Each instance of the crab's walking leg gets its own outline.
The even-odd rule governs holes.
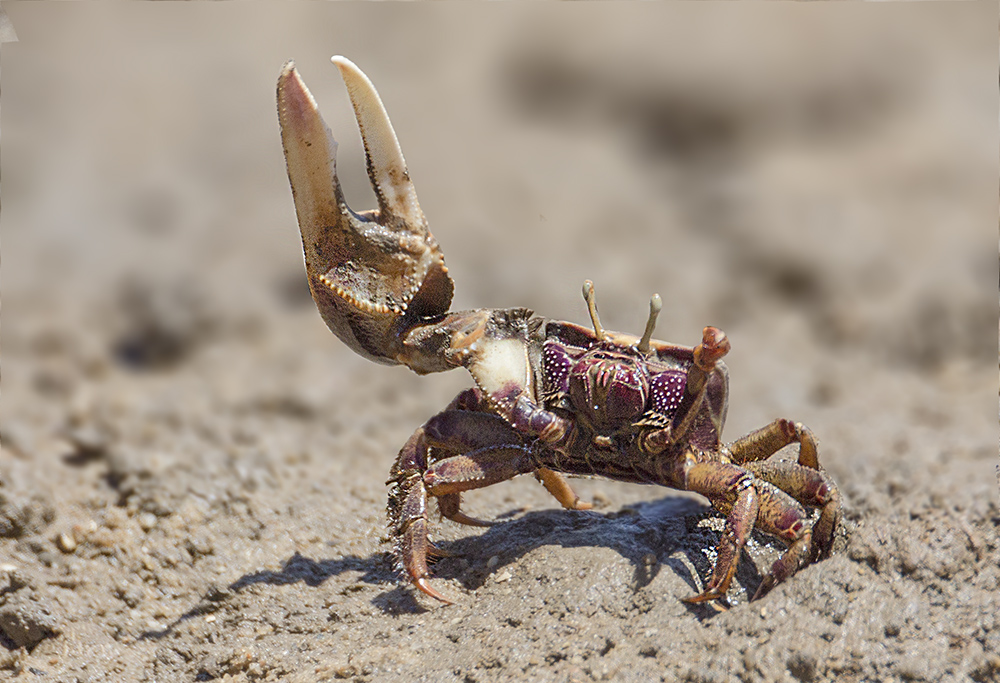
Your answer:
[[[388,512],[391,531],[396,541],[394,551],[401,569],[421,591],[443,602],[450,602],[428,584],[427,557],[436,551],[428,540],[427,495],[443,498],[442,513],[458,522],[477,524],[478,520],[467,517],[458,510],[460,492],[489,485],[535,469],[534,462],[518,434],[499,417],[487,413],[459,410],[446,410],[433,417],[413,434],[404,446],[390,472],[390,488]],[[465,453],[440,459],[430,464],[430,448],[447,453]]]
[[[691,465],[686,471],[686,489],[697,492],[709,498],[715,507],[729,514],[718,546],[716,563],[711,577],[702,593],[685,599],[688,603],[697,603],[723,597],[726,593],[737,567],[741,551],[758,518],[759,503],[753,475],[737,465],[719,462],[702,462]]]
[[[754,484],[760,496],[760,508],[756,526],[763,531],[780,537],[790,545],[782,556],[772,564],[769,573],[765,576],[751,600],[755,600],[763,596],[775,585],[783,581],[797,571],[809,554],[812,532],[809,526],[809,516],[805,509],[789,495],[774,485],[758,479]]]
[[[798,464],[819,471],[817,440],[809,428],[802,424],[785,419],[778,419],[764,427],[756,430],[732,442],[727,448],[734,462],[741,463],[764,460],[791,443],[799,443]]]
[[[840,510],[840,496],[839,491],[831,479],[823,472],[791,462],[775,461],[746,463],[744,466],[759,478],[774,485],[803,505],[821,508],[820,516],[813,526],[808,561],[813,562],[827,558],[832,548],[833,536],[838,522]]]
[[[821,514],[813,529],[812,545],[810,549],[810,562],[828,557],[832,546],[833,535],[839,518],[840,500],[839,491],[833,482],[821,469],[818,460],[818,443],[811,430],[803,425],[786,419],[779,419],[734,441],[726,449],[735,463],[742,464],[761,478],[774,484],[803,504],[821,508]],[[800,443],[798,464],[782,462],[761,462],[789,444]]]
[[[570,422],[538,406],[522,394],[512,401],[504,401],[503,397],[496,401],[516,429],[527,435],[541,439],[546,445],[556,448],[567,441],[572,430]],[[574,510],[592,510],[592,504],[581,499],[572,488],[568,481],[559,473],[551,469],[542,467],[535,471],[535,477],[557,500],[564,508]],[[480,389],[475,388],[464,391],[457,396],[449,407],[459,409],[489,411],[489,403]],[[503,410],[503,405],[513,405],[509,410]]]
[[[542,484],[558,501],[565,509],[576,510],[590,510],[594,506],[589,502],[583,501],[576,493],[565,478],[556,471],[546,468],[538,468],[535,472],[535,476]]]
[[[431,546],[428,539],[426,490],[423,485],[422,476],[427,466],[428,448],[423,426],[414,433],[403,447],[390,472],[388,483],[390,487],[387,510],[391,532],[395,539],[394,552],[398,566],[422,592],[447,604],[451,603],[430,586],[427,581],[428,574],[427,557]]]

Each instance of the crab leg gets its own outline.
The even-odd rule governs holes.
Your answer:
[[[450,602],[428,584],[427,556],[435,552],[428,540],[427,495],[442,498],[441,513],[457,522],[479,525],[485,524],[459,512],[459,496],[462,491],[487,486],[533,470],[535,464],[521,438],[503,419],[488,413],[460,410],[445,410],[430,419],[412,435],[404,446],[390,472],[388,513],[391,532],[396,542],[394,550],[400,568],[421,591],[443,602]],[[430,462],[430,448],[440,451],[457,454]],[[464,400],[461,394],[453,403],[460,403]]]
[[[405,571],[412,583],[425,593],[447,604],[451,603],[431,587],[427,581],[429,574],[427,558],[431,546],[428,539],[426,491],[422,481],[423,472],[426,468],[428,451],[423,427],[420,427],[410,438],[401,450],[397,460],[390,471],[390,478],[387,482],[390,487],[387,508],[390,529],[395,539],[393,552],[397,561],[397,569]]]
[[[788,543],[789,547],[781,557],[774,562],[750,601],[758,599],[764,595],[775,585],[785,580],[797,570],[808,555],[811,542],[812,533],[807,512],[789,495],[776,486],[758,479],[754,484],[760,496],[760,509],[757,521],[757,527],[764,532],[778,536]]]
[[[580,498],[563,475],[549,468],[542,467],[535,471],[535,477],[545,488],[564,508],[574,510],[588,510],[594,506]],[[560,419],[549,411],[545,411],[523,396],[515,404],[515,410],[511,415],[516,426],[531,425],[531,415],[541,415],[544,422],[540,431],[544,431],[544,426]],[[454,409],[488,411],[489,408],[481,390],[475,388],[461,392],[447,408]],[[438,504],[445,505],[443,496]],[[561,424],[565,429],[567,424],[564,420]],[[530,434],[538,436],[529,429]],[[454,521],[461,521],[450,516]]]
[[[741,552],[757,520],[760,503],[755,489],[753,475],[737,465],[719,462],[704,462],[694,464],[686,470],[686,489],[700,493],[710,499],[714,506],[729,515],[718,545],[716,563],[711,577],[702,593],[683,599],[690,603],[697,603],[725,596],[737,567]]]
[[[741,464],[761,478],[776,485],[802,504],[821,508],[821,514],[813,528],[813,535],[809,555],[811,562],[828,557],[832,548],[833,534],[839,520],[840,500],[839,491],[830,477],[823,472],[818,461],[818,443],[811,430],[800,423],[795,423],[785,419],[778,419],[768,425],[734,441],[726,449],[735,463]],[[786,446],[796,442],[800,444],[798,463],[777,462],[761,462]]]
[[[818,443],[811,430],[802,424],[785,419],[778,419],[768,425],[744,436],[729,444],[727,448],[734,462],[739,464],[766,459],[791,443],[799,443],[798,464],[819,471],[818,452]]]
[[[820,516],[812,527],[812,539],[809,554],[809,562],[814,562],[828,557],[832,547],[834,531],[837,525],[840,511],[840,494],[832,480],[823,472],[791,462],[777,461],[747,463],[744,466],[759,478],[776,486],[801,504],[821,508]]]

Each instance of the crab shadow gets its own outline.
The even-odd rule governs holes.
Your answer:
[[[501,515],[497,522],[485,531],[438,544],[451,555],[433,565],[434,578],[456,581],[470,592],[480,588],[506,567],[539,548],[549,546],[568,548],[607,548],[618,553],[635,567],[630,587],[636,592],[651,584],[665,566],[689,586],[692,594],[699,592],[711,573],[713,561],[708,554],[718,545],[723,519],[714,509],[691,498],[670,496],[656,500],[636,503],[606,513],[552,509],[521,514],[515,510]],[[426,611],[409,587],[399,585],[388,554],[382,551],[363,557],[356,555],[317,560],[295,553],[277,570],[263,570],[246,574],[227,586],[213,584],[196,605],[162,629],[143,632],[139,639],[156,640],[171,634],[182,622],[219,611],[230,598],[258,584],[281,586],[300,583],[317,588],[331,578],[347,572],[360,572],[357,583],[387,587],[370,601],[385,614],[419,613]],[[762,579],[755,563],[743,552],[735,578],[751,594]],[[719,612],[712,605],[687,605],[688,610],[699,619],[710,618]],[[781,543],[755,530],[752,537],[761,545],[781,550]]]
[[[362,572],[357,581],[368,584],[388,586],[395,583],[396,575],[391,569],[386,553],[375,553],[367,557],[351,555],[336,559],[313,560],[296,552],[284,562],[280,570],[263,570],[246,574],[227,586],[216,584],[210,586],[196,605],[161,629],[147,630],[139,636],[139,640],[158,640],[169,635],[186,621],[221,610],[228,601],[243,591],[259,584],[281,586],[302,583],[314,588],[320,586],[329,579],[345,572]],[[389,592],[399,594],[395,602],[404,601],[408,596],[413,607],[396,611],[420,611],[419,604],[410,596],[399,588]]]
[[[512,520],[495,524],[482,534],[468,536],[440,545],[454,556],[441,559],[433,568],[435,578],[455,580],[469,591],[479,589],[507,566],[543,546],[570,548],[606,548],[616,552],[632,564],[633,574],[630,584],[633,591],[638,592],[652,583],[664,568],[669,569],[690,588],[689,596],[700,592],[711,574],[724,520],[723,515],[692,497],[668,496],[657,500],[631,504],[610,512],[553,510],[528,512]],[[762,580],[762,575],[748,552],[743,552],[734,578],[751,596]],[[755,530],[751,537],[759,545],[779,554],[784,548],[780,541]],[[713,617],[719,611],[713,604],[686,604],[689,612],[700,618]]]

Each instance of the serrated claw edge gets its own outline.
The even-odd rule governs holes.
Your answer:
[[[354,351],[374,361],[390,364],[398,363],[400,336],[414,318],[444,314],[450,305],[453,287],[441,252],[426,223],[389,118],[372,83],[358,67],[342,56],[332,58],[347,86],[365,148],[368,174],[378,201],[379,209],[357,213],[348,208],[336,171],[337,144],[291,60],[283,67],[277,86],[278,113],[284,152],[301,233],[310,289],[322,317],[332,331]]]

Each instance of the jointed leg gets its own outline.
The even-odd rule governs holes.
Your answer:
[[[775,585],[783,581],[796,572],[809,555],[812,533],[807,512],[789,495],[774,485],[758,479],[754,482],[760,496],[760,507],[756,526],[763,531],[780,537],[789,544],[788,549],[773,563],[769,573],[765,576],[751,600],[755,600],[763,596]]]
[[[427,580],[429,573],[427,558],[431,548],[428,535],[426,491],[422,481],[422,476],[427,464],[428,447],[424,427],[420,427],[410,438],[401,450],[390,472],[390,478],[387,482],[390,486],[387,509],[390,530],[395,540],[393,551],[398,569],[405,572],[413,584],[426,594],[446,603],[450,602],[430,586]]]
[[[427,496],[439,497],[442,514],[458,522],[475,524],[479,522],[459,511],[461,492],[490,485],[535,470],[535,462],[523,438],[500,417],[486,412],[451,409],[434,416],[415,432],[404,446],[390,472],[388,513],[391,530],[396,542],[394,549],[400,568],[422,592],[443,602],[450,602],[430,586],[427,558],[437,552],[428,539]],[[453,403],[460,405],[477,397],[464,391]],[[429,462],[433,448],[436,455],[451,453],[456,454]]]
[[[388,515],[392,534],[396,541],[394,551],[400,567],[421,591],[444,602],[449,602],[428,584],[427,556],[435,550],[428,540],[427,493],[443,497],[442,512],[460,522],[475,521],[462,515],[458,509],[460,490],[434,490],[427,479],[428,475],[446,479],[457,463],[448,457],[430,466],[430,448],[451,452],[511,449],[514,459],[526,459],[527,455],[520,436],[499,417],[486,413],[457,410],[447,410],[433,417],[413,434],[401,450],[390,472]],[[497,472],[485,475],[490,484],[496,478]],[[501,459],[494,453],[493,460]]]
[[[759,478],[774,485],[803,505],[821,508],[820,516],[812,528],[812,538],[808,561],[813,562],[829,557],[840,511],[840,496],[839,491],[831,479],[823,472],[791,462],[777,461],[747,463],[743,466]]]
[[[538,468],[535,472],[535,476],[543,485],[560,503],[564,508],[572,510],[588,510],[593,507],[591,503],[581,500],[562,475],[547,468]]]
[[[478,527],[488,527],[493,525],[493,522],[479,519],[467,515],[460,510],[461,504],[461,493],[442,494],[438,498],[438,504],[439,510],[443,517],[460,524]]]
[[[766,459],[787,445],[798,442],[800,444],[798,460],[799,464],[816,470],[820,469],[818,458],[818,443],[812,432],[801,423],[794,423],[786,419],[777,419],[769,425],[754,431],[732,442],[727,448],[735,463],[742,464]]]
[[[686,488],[708,497],[718,509],[728,513],[726,524],[718,546],[716,563],[712,575],[702,593],[685,599],[688,603],[697,603],[723,597],[726,593],[737,567],[741,551],[758,518],[759,503],[753,476],[741,467],[727,463],[715,462],[695,463],[687,472]]]
[[[536,437],[556,448],[567,436],[570,427],[566,420],[536,405],[522,396],[514,401],[510,416],[515,430],[530,437]],[[562,474],[547,468],[540,468],[534,472],[536,477],[565,509],[586,510],[593,508],[591,504],[580,499]],[[481,390],[476,387],[462,392],[449,404],[449,409],[488,411],[488,404]]]

